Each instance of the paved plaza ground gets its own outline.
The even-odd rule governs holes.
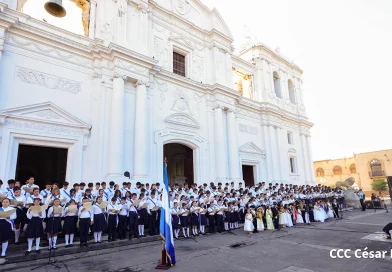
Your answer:
[[[240,230],[234,231],[236,235],[226,234],[200,236],[194,240],[175,241],[177,264],[169,271],[204,271],[208,272],[217,271],[260,271],[281,272],[301,271],[305,272],[318,271],[373,271],[392,271],[392,262],[391,253],[392,243],[388,241],[379,241],[382,235],[378,234],[387,223],[392,222],[392,213],[370,210],[363,212],[359,210],[344,213],[346,220],[335,220],[325,223],[317,223],[313,226],[303,226],[286,229],[288,232],[277,232],[267,231],[249,235]],[[95,251],[81,254],[64,256],[56,258],[61,266],[61,270],[46,266],[35,271],[69,271],[74,272],[85,271],[122,271],[126,272],[137,271],[154,271],[160,255],[161,245],[158,241],[136,245]],[[388,251],[387,257],[380,259],[355,258],[355,249],[364,250],[367,246],[367,251]],[[333,249],[351,249],[350,258],[342,259],[332,259],[329,252]],[[37,263],[36,262],[17,264],[27,266],[18,269],[12,264],[0,267],[1,270],[28,271]]]

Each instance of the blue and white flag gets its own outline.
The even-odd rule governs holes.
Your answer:
[[[164,184],[162,194],[162,206],[160,212],[161,212],[160,221],[160,234],[165,244],[167,263],[172,266],[176,264],[174,245],[172,227],[172,219],[170,207],[169,192],[168,178],[167,165],[167,160],[165,157],[164,168]]]

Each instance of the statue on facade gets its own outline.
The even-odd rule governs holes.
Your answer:
[[[355,178],[354,177],[350,177],[348,178],[344,181],[339,181],[335,183],[336,187],[339,188],[348,190],[349,189],[353,186],[355,182]]]

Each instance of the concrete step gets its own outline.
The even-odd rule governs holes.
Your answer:
[[[79,243],[79,239],[74,239],[74,246],[69,248],[65,248],[64,242],[60,240],[57,244],[57,250],[51,250],[51,256],[62,256],[72,254],[76,254],[91,251],[111,248],[157,241],[163,240],[159,235],[151,236],[144,237],[139,239],[135,238],[131,240],[126,239],[122,240],[117,240],[113,242],[107,242],[107,235],[104,236],[102,236],[102,243],[98,244],[92,244],[93,240],[90,236],[89,242],[87,247],[80,247]],[[35,260],[49,258],[50,254],[48,247],[48,242],[49,241],[45,240],[40,243],[40,247],[41,253],[37,254],[35,251],[35,247],[33,246],[31,253],[25,257],[25,253],[27,249],[27,243],[22,243],[19,245],[10,244],[7,250],[7,255],[5,259],[0,259],[0,264],[19,263],[17,262],[33,261]]]

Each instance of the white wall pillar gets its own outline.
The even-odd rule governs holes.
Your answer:
[[[314,169],[312,155],[312,151],[311,147],[310,138],[311,137],[308,133],[306,136],[305,134],[305,138],[307,145],[307,151],[309,163],[309,176],[308,180],[310,184],[313,184],[315,180]]]
[[[264,181],[268,183],[269,182],[272,180],[271,173],[272,175],[272,166],[270,146],[270,141],[268,136],[267,127],[265,124],[262,124],[261,127],[261,133],[263,148],[266,154],[266,158],[264,160],[262,170],[264,177]]]
[[[239,159],[237,139],[236,135],[237,135],[236,125],[235,114],[233,110],[229,109],[227,113],[227,123],[228,147],[229,171],[230,179],[235,182],[237,186],[241,179],[240,178],[240,168],[239,170],[240,164]]]
[[[306,183],[308,179],[308,164],[306,152],[306,148],[304,139],[302,131],[300,134],[301,148],[301,154],[302,158],[303,170],[304,176],[303,174],[304,182],[305,183]]]
[[[147,161],[148,155],[148,150],[147,146],[148,142],[147,125],[147,87],[145,82],[139,81],[137,83],[136,95],[135,118],[135,136],[134,159],[134,172],[133,179],[147,179],[148,177]]]
[[[226,166],[225,149],[225,145],[223,131],[224,133],[223,126],[223,112],[222,114],[223,109],[221,106],[217,106],[214,110],[214,122],[215,144],[215,151],[216,177],[216,181],[222,181],[226,180]]]
[[[95,38],[95,34],[96,16],[96,12],[97,4],[96,0],[90,0],[90,14],[89,31],[89,37],[90,39],[94,39]]]
[[[113,87],[111,107],[110,128],[110,132],[108,149],[109,159],[109,166],[107,178],[110,179],[117,179],[123,177],[123,161],[124,139],[124,112],[125,106],[124,79],[120,76],[113,78]]]
[[[273,126],[268,124],[267,129],[267,137],[269,141],[268,145],[268,149],[267,160],[269,160],[269,163],[271,171],[269,174],[270,182],[277,182],[278,178],[277,169],[279,162],[277,158],[277,154],[275,150],[276,144],[276,140],[274,130],[275,130]]]
[[[262,71],[261,67],[257,67],[255,72],[254,79],[254,88],[255,92],[254,100],[258,101],[262,101],[262,94],[263,84],[262,75]]]
[[[281,136],[280,138],[281,131],[281,127],[275,126],[274,126],[276,141],[276,146],[277,162],[277,177],[279,178],[279,182],[282,182],[282,168],[281,164],[283,163],[287,163],[287,161],[285,162],[281,160],[280,147],[281,143],[280,142]]]

